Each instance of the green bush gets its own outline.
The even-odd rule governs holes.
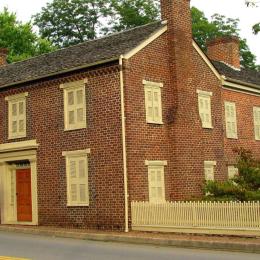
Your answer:
[[[209,181],[205,183],[204,190],[204,200],[213,201],[260,201],[260,162],[253,157],[251,152],[241,148],[234,151],[238,154],[237,168],[238,166],[239,175],[235,177],[231,180],[221,182],[217,181]]]

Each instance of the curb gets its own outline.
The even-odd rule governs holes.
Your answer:
[[[155,238],[140,237],[136,236],[113,235],[109,234],[85,233],[66,231],[61,231],[33,229],[27,228],[6,227],[0,226],[0,231],[26,234],[37,235],[49,236],[63,238],[68,238],[86,240],[93,241],[112,242],[149,245],[158,246],[177,247],[181,248],[202,249],[212,250],[231,251],[236,251],[248,253],[256,253],[260,254],[260,243],[248,243],[212,241],[192,240],[191,239],[187,240]]]

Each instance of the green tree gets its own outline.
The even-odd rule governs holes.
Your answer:
[[[24,24],[18,21],[17,22],[16,14],[9,12],[7,8],[4,8],[0,13],[0,47],[4,48],[8,48],[9,52],[8,58],[8,62],[13,62],[22,60],[37,55],[48,52],[53,50],[51,43],[46,40],[40,38],[33,32],[32,27],[30,23],[26,23]]]
[[[258,5],[260,2],[260,1],[252,0],[247,0],[245,1],[247,6],[250,7],[248,6],[254,7],[258,7]],[[253,26],[253,30],[255,34],[258,34],[260,31],[260,22],[258,23],[257,23]]]
[[[58,47],[65,47],[79,43],[91,39],[95,39],[100,31],[105,30],[104,20],[111,12],[109,8],[108,0],[54,0],[42,8],[41,12],[33,16],[34,22],[39,28],[40,36],[49,40]]]
[[[260,201],[260,161],[255,159],[250,151],[243,149],[239,149],[235,151],[238,153],[238,160],[237,164],[239,175],[235,176],[232,180],[222,182],[214,181],[210,181],[206,183],[205,188],[205,200],[219,200],[226,201],[230,200],[243,201]]]

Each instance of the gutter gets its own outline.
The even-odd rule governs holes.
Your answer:
[[[0,89],[7,87],[14,86],[20,84],[29,82],[41,79],[66,73],[71,72],[82,69],[87,68],[94,66],[103,64],[119,60],[119,57],[113,57],[113,58],[88,64],[83,65],[81,66],[75,67],[68,69],[63,70],[58,72],[54,72],[46,75],[37,77],[24,80],[1,86],[0,85]]]
[[[226,81],[227,81],[238,84],[245,86],[251,87],[256,89],[260,90],[260,85],[255,84],[251,83],[249,83],[239,80],[227,77],[226,78],[223,74],[222,77],[225,82]]]
[[[126,118],[125,115],[124,96],[124,87],[123,68],[123,60],[124,56],[122,54],[119,59],[120,71],[120,82],[121,102],[121,114],[122,130],[122,134],[123,154],[123,162],[124,182],[124,189],[125,209],[125,232],[129,232],[129,229],[128,224],[129,226],[128,219],[128,207],[129,209],[128,202],[128,187],[127,168],[127,163],[126,144],[126,135],[125,122]]]

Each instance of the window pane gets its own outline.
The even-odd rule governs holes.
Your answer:
[[[154,101],[157,102],[158,102],[159,98],[158,97],[158,92],[154,92]]]
[[[71,200],[72,202],[76,202],[77,200],[77,185],[75,184],[71,184]]]
[[[77,104],[83,104],[83,90],[78,90],[77,93]]]
[[[72,91],[68,92],[68,105],[74,105],[74,93],[75,92]]]
[[[76,161],[72,161],[71,159],[70,164],[70,177],[72,178],[76,178]]]
[[[13,121],[12,124],[12,133],[17,133],[17,121]]]
[[[87,198],[86,194],[87,190],[86,191],[86,186],[87,185],[83,184],[78,185],[80,186],[80,201],[82,202],[86,202]]]
[[[148,101],[150,101],[151,103],[152,99],[152,92],[150,91],[148,91]]]
[[[74,124],[75,122],[74,111],[69,111],[69,124]]]
[[[84,178],[85,176],[85,160],[80,160],[79,163],[79,176],[80,178]]]
[[[16,104],[12,104],[12,116],[17,116],[17,104],[15,103]]]
[[[23,132],[24,130],[24,120],[19,120],[19,132]]]
[[[19,115],[25,114],[24,113],[24,103],[23,102],[19,102]]]
[[[77,109],[77,122],[83,122],[83,108],[79,108],[81,109]]]

